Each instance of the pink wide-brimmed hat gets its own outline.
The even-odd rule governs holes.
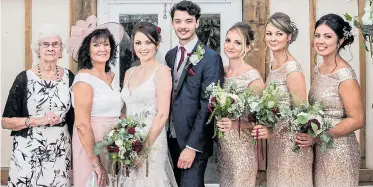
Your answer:
[[[121,24],[113,22],[110,22],[102,24],[97,26],[97,20],[96,16],[92,15],[85,20],[80,20],[76,22],[76,25],[71,27],[71,35],[67,42],[68,46],[67,47],[67,51],[72,57],[75,62],[78,62],[78,52],[85,38],[86,37],[95,30],[98,29],[108,29],[113,36],[115,41],[116,45],[120,45],[119,44],[124,37],[125,35],[129,36],[125,33],[124,28]]]

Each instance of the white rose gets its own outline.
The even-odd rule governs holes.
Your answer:
[[[119,147],[121,147],[123,145],[123,141],[119,139],[118,138],[115,142],[115,144]]]
[[[233,94],[229,94],[229,97],[233,99],[235,103],[239,102],[239,97],[237,95]]]
[[[191,63],[195,66],[197,64],[198,60],[199,60],[197,55],[192,55],[189,60],[190,60]]]
[[[252,111],[256,111],[257,106],[258,108],[259,102],[251,102],[249,105],[249,106]]]
[[[126,151],[124,147],[123,150],[121,147],[118,154],[118,155],[120,159],[125,159],[124,155]]]
[[[107,135],[110,137],[112,137],[115,131],[116,130],[111,130],[109,134]]]
[[[364,9],[365,12],[363,16],[362,17],[362,21],[363,25],[372,25],[373,23],[373,19],[371,15],[371,13],[373,9],[371,6],[367,5]]]
[[[273,107],[275,103],[273,101],[269,101],[267,105],[268,105],[268,108],[272,108]]]
[[[217,99],[218,103],[225,104],[226,102],[227,97],[228,95],[222,92],[223,93],[221,93],[217,95]]]

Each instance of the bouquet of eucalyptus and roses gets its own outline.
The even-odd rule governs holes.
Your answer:
[[[237,92],[237,85],[234,84],[228,88],[221,88],[219,81],[218,84],[212,83],[206,88],[206,94],[209,98],[209,103],[207,107],[212,114],[210,116],[206,124],[209,124],[214,118],[219,119],[226,117],[232,119],[239,119],[242,115],[244,111],[245,107],[245,100],[242,94]],[[214,136],[218,135],[219,138],[223,137],[223,132],[219,131],[218,127],[215,124]]]
[[[359,21],[359,17],[357,16],[351,16],[350,14],[346,13],[344,15],[345,19],[350,22],[358,29],[359,29],[365,41],[360,44],[367,50],[365,51],[370,51],[371,58],[373,58],[373,0],[366,0],[367,3],[364,8],[364,13],[361,18],[361,21]],[[344,28],[343,29],[344,32],[343,35],[345,39],[352,35],[352,33]]]
[[[280,117],[279,99],[281,95],[276,83],[271,83],[265,88],[259,96],[254,94],[249,90],[246,91],[244,96],[245,100],[246,108],[248,115],[248,120],[254,122],[256,126],[260,124],[269,128],[273,128]],[[251,143],[256,144],[256,140],[254,138]]]
[[[145,141],[146,137],[143,133],[143,127],[145,127],[145,124],[139,120],[135,120],[138,118],[141,119],[141,115],[132,117],[130,116],[125,119],[121,119],[117,125],[109,132],[109,134],[104,136],[102,141],[97,142],[94,147],[94,152],[97,156],[103,150],[106,154],[106,158],[114,164],[121,166],[126,169],[126,176],[129,176],[129,169],[135,167],[135,161],[141,159],[140,156],[146,156],[146,152],[144,146]]]
[[[332,127],[331,123],[324,119],[324,114],[322,106],[317,103],[313,105],[309,105],[303,104],[298,107],[294,107],[293,109],[285,109],[282,111],[283,115],[287,116],[291,118],[291,130],[296,133],[306,133],[312,136],[312,138],[318,138],[321,140],[322,150],[326,151],[327,147],[332,146],[332,140],[327,132]],[[294,152],[298,152],[300,148],[297,143],[295,143],[293,149]]]

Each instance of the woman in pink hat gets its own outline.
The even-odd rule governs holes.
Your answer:
[[[108,161],[104,156],[96,156],[93,151],[94,144],[102,139],[105,134],[116,125],[121,114],[121,110],[123,106],[123,102],[120,95],[119,87],[112,83],[116,75],[111,71],[110,64],[114,63],[117,50],[117,46],[123,37],[124,33],[124,29],[120,24],[114,23],[108,23],[96,26],[96,16],[89,16],[86,21],[79,20],[72,28],[71,35],[69,42],[69,51],[73,58],[78,64],[78,72],[73,83],[72,90],[73,99],[72,99],[75,110],[75,119],[74,134],[72,139],[73,143],[74,186],[82,187],[86,186],[89,180],[91,185],[93,179],[96,186],[103,187],[109,183],[108,174],[112,170]]]

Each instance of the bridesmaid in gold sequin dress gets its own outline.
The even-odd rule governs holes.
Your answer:
[[[220,173],[220,187],[255,187],[257,169],[256,151],[255,146],[250,143],[251,137],[252,139],[250,130],[253,126],[241,117],[240,128],[237,121],[226,118],[222,118],[217,124],[221,131],[225,132],[223,137],[218,139],[218,169]],[[243,58],[250,51],[252,47],[251,43],[254,38],[254,33],[249,25],[240,22],[232,26],[227,33],[224,47],[224,51],[229,60],[229,65],[226,71],[224,87],[229,87],[233,84],[236,84],[239,91],[243,91],[248,88],[252,89],[258,93],[264,88],[264,83],[258,71],[246,63]],[[267,133],[262,135],[264,138]]]
[[[313,187],[312,176],[312,171],[313,153],[311,148],[312,142],[312,137],[307,134],[300,133],[296,134],[290,131],[290,124],[288,120],[283,119],[278,122],[272,130],[271,134],[268,140],[268,154],[267,185],[269,187]],[[270,65],[270,72],[266,82],[266,86],[272,83],[277,83],[282,94],[279,98],[280,102],[280,108],[290,108],[306,102],[306,90],[305,79],[300,65],[288,51],[289,44],[295,40],[297,35],[297,29],[294,23],[290,20],[289,16],[283,13],[274,13],[269,19],[266,29],[265,41],[268,47],[273,53],[274,60]],[[295,140],[301,148],[298,154],[292,151]],[[254,128],[253,134],[256,133]]]
[[[360,92],[360,88],[354,71],[350,66],[339,54],[339,50],[352,43],[354,38],[351,32],[351,26],[339,16],[334,14],[329,14],[324,16],[316,23],[314,43],[314,47],[319,55],[323,57],[323,62],[314,68],[314,76],[309,95],[309,100],[311,104],[318,102],[323,105],[326,119],[332,122],[333,127],[328,131],[334,142],[333,147],[322,152],[320,144],[316,144],[314,179],[314,187],[357,187],[359,180],[360,156],[359,145],[355,135],[354,131],[363,127],[365,116]]]

